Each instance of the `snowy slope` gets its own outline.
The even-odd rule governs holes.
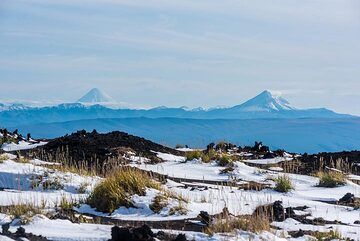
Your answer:
[[[270,92],[266,90],[261,93],[255,97],[240,105],[234,107],[231,109],[235,109],[243,111],[265,111],[269,112],[272,111],[283,111],[296,110],[296,108],[291,106],[289,102],[283,98]]]
[[[86,94],[81,98],[78,101],[78,102],[83,103],[104,103],[111,102],[109,103],[115,102],[112,97],[111,97],[105,93],[96,88],[93,88]]]

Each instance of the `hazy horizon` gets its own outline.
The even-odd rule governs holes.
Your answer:
[[[360,61],[360,2],[353,0],[325,0],[313,1],[277,0],[270,2],[265,0],[221,1],[195,1],[181,0],[169,1],[157,0],[152,3],[144,0],[87,0],[61,0],[57,1],[37,0],[5,0],[0,3],[0,74],[0,83],[7,88],[1,95],[1,100],[15,101],[74,102],[92,88],[99,88],[118,101],[141,107],[167,106],[172,107],[187,106],[191,108],[200,107],[232,106],[240,104],[265,90],[278,92],[294,106],[300,108],[325,107],[340,113],[360,115],[360,69],[357,65]]]

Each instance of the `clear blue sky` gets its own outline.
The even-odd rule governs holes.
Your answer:
[[[342,113],[360,114],[360,0],[253,0],[239,1],[221,0],[61,0],[0,0],[0,81],[2,88],[0,98],[10,100],[59,101],[74,101],[94,86],[102,89],[117,100],[140,106],[201,106],[236,105],[266,89],[278,91],[296,107],[327,107]]]

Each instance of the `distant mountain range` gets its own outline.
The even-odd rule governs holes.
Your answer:
[[[230,108],[218,108],[206,110],[197,108],[189,110],[184,107],[174,108],[160,107],[149,109],[129,109],[109,107],[114,102],[112,98],[97,89],[93,89],[84,96],[76,103],[69,103],[45,107],[29,107],[22,105],[0,106],[0,121],[1,125],[6,127],[11,126],[25,125],[43,123],[61,122],[85,119],[110,118],[133,118],[137,117],[158,118],[165,118],[163,117],[176,118],[205,119],[248,119],[271,118],[350,118],[354,116],[349,115],[339,114],[325,108],[309,109],[298,109],[290,105],[288,101],[278,96],[273,95],[269,91],[265,91],[244,103]]]
[[[162,106],[150,109],[141,109],[119,108],[114,99],[97,89],[92,89],[75,103],[66,103],[52,106],[38,107],[32,107],[21,104],[0,104],[0,126],[12,129],[18,128],[23,135],[29,132],[39,138],[51,138],[82,129],[90,130],[97,129],[102,132],[118,130],[145,137],[163,144],[174,145],[178,143],[202,146],[211,141],[226,140],[241,144],[250,144],[256,140],[262,141],[274,148],[285,148],[294,152],[339,151],[360,148],[360,137],[354,133],[359,133],[360,118],[355,116],[340,114],[324,108],[308,109],[299,109],[291,105],[287,100],[268,91],[264,91],[258,95],[242,104],[226,108],[214,108],[206,110],[201,108],[189,109],[185,107],[173,108]]]

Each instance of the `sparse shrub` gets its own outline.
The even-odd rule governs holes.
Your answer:
[[[312,235],[317,239],[315,240],[322,241],[339,240],[344,240],[344,239],[338,231],[331,230],[328,232],[316,232]]]
[[[33,175],[29,178],[30,180],[30,188],[33,189],[37,189],[40,185],[43,180],[43,176],[40,175],[36,176],[38,175]]]
[[[216,159],[217,155],[216,151],[214,149],[210,149],[206,151],[207,152],[203,154],[201,160],[202,158],[202,162],[206,163],[210,163],[209,162]]]
[[[164,195],[162,194],[158,194],[154,199],[152,203],[149,207],[154,213],[160,213],[163,208],[165,208],[168,204],[168,198]]]
[[[215,220],[215,222],[211,223],[209,226],[205,231],[207,233],[211,235],[215,233],[228,233],[232,232],[236,229],[258,233],[262,231],[270,230],[270,223],[268,217],[264,215],[250,215],[252,216],[232,217],[227,217],[220,219]]]
[[[134,168],[130,168],[121,168],[115,171],[104,180],[95,187],[93,191],[90,195],[87,201],[89,205],[95,208],[99,211],[108,213],[112,213],[113,211],[121,206],[129,207],[133,206],[131,199],[131,196],[135,194],[142,195],[142,196],[146,194],[146,188],[160,189],[160,185],[156,182],[152,180],[148,174],[144,172]]]
[[[75,205],[75,202],[71,200],[70,202],[65,196],[62,196],[61,201],[60,199],[60,204],[58,206],[61,210],[66,211],[71,211]]]
[[[26,203],[28,204],[14,204],[10,206],[7,207],[6,213],[14,218],[18,218],[21,219],[23,224],[27,223],[30,218],[37,214],[39,214],[41,213],[41,209],[30,203]]]
[[[274,179],[274,180],[276,184],[274,188],[276,191],[285,193],[291,191],[289,190],[293,189],[293,186],[289,177],[285,175],[284,176],[280,176]]]
[[[223,155],[219,158],[218,163],[219,165],[223,167],[229,166],[233,164],[233,161],[230,156],[224,155]]]
[[[319,178],[320,179],[319,182],[318,186],[321,187],[326,187],[331,188],[346,184],[346,179],[344,174],[341,172],[333,171],[329,171],[327,172],[318,172],[317,175]]]
[[[2,163],[10,158],[8,156],[7,154],[1,154],[0,157],[0,163]]]
[[[186,159],[187,161],[191,161],[195,159],[199,160],[202,157],[203,153],[203,152],[199,150],[195,150],[195,151],[186,152]]]
[[[77,189],[78,193],[82,194],[86,193],[87,189],[87,187],[90,185],[86,182],[82,182],[84,183],[81,183],[79,187]]]
[[[186,215],[188,211],[185,206],[183,202],[181,201],[179,201],[178,205],[170,208],[169,213],[170,216],[178,214],[181,215]]]
[[[172,207],[169,211],[169,215],[174,215],[177,213],[182,214],[187,213],[187,210],[183,204],[188,202],[188,200],[184,197],[173,192],[166,190],[162,190],[160,191],[162,192],[155,196],[155,197],[149,207],[152,211],[156,213],[160,213],[162,209],[169,205],[169,199],[172,199],[177,201],[178,202],[178,206]]]
[[[52,180],[48,179],[43,182],[42,183],[43,190],[60,190],[64,188],[64,185],[62,184],[60,179],[59,178],[55,178]]]
[[[28,163],[29,163],[30,160],[25,157],[21,156],[19,156],[14,160],[19,163],[25,163],[23,164]]]

